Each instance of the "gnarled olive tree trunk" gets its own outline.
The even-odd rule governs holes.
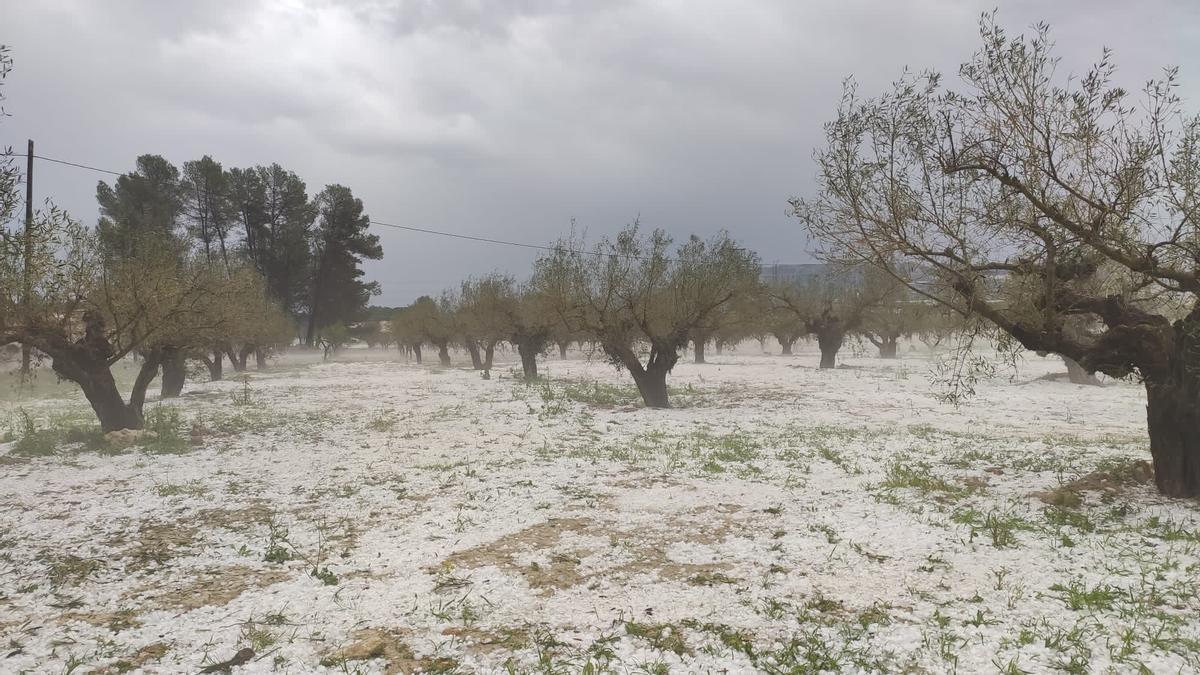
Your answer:
[[[823,326],[816,331],[817,339],[821,355],[819,367],[823,369],[836,368],[836,356],[844,341],[845,334],[839,322],[833,322],[832,324]]]
[[[157,355],[145,355],[128,403],[123,398],[117,387],[110,368],[105,359],[95,359],[86,353],[52,355],[52,368],[57,375],[79,385],[100,422],[101,428],[105,433],[122,429],[142,429],[144,425],[143,410],[146,389],[157,373],[160,363]]]
[[[894,359],[900,345],[900,335],[878,334],[867,333],[865,338],[870,340],[872,345],[876,346],[880,352],[880,359]]]
[[[483,361],[481,357],[479,344],[472,338],[468,337],[465,341],[465,346],[469,354],[473,368],[477,370],[483,369]],[[445,362],[443,365],[447,365]]]
[[[532,340],[518,340],[515,341],[522,364],[523,374],[525,381],[533,381],[539,378],[536,358],[539,350]]]
[[[1147,396],[1147,420],[1156,486],[1161,494],[1172,497],[1191,498],[1200,497],[1200,308],[1185,319],[1177,322],[1171,327],[1174,339],[1162,367],[1145,373],[1145,385]]]
[[[53,371],[61,378],[78,384],[96,415],[104,432],[126,429],[141,429],[144,425],[143,410],[146,391],[159,370],[162,357],[161,349],[152,349],[145,353],[128,402],[123,399],[117,387],[111,371],[110,362],[115,352],[105,336],[105,324],[103,318],[89,312],[84,315],[85,336],[74,343],[60,335],[42,336],[30,341],[32,345],[50,357]]]
[[[1101,381],[1096,377],[1094,373],[1086,369],[1073,359],[1065,356],[1060,356],[1067,368],[1068,376],[1069,381],[1074,384],[1097,386],[1102,386]]]
[[[561,359],[566,359],[569,346],[569,341],[559,341],[557,344],[559,351]]]
[[[1147,403],[1147,417],[1155,479],[1158,490],[1166,496],[1191,498],[1200,497],[1200,385],[1195,374],[1183,375],[1179,377],[1157,382],[1146,381]]]
[[[624,345],[601,345],[605,352],[611,357],[623,364],[632,376],[646,406],[650,408],[670,408],[666,378],[680,357],[676,348],[669,345],[652,345],[649,358],[644,366],[632,348]]]
[[[211,355],[206,354],[202,356],[202,360],[208,368],[210,375],[210,381],[218,381],[223,379],[224,349],[219,348],[214,348]]]
[[[491,370],[493,366],[496,343],[494,340],[485,345],[484,351],[483,366],[483,370]]]
[[[781,355],[793,355],[793,346],[798,338],[797,335],[789,333],[780,332],[773,334],[777,341],[781,347]]]
[[[645,405],[650,408],[669,408],[670,404],[666,379],[669,369],[659,366],[650,365],[639,371],[631,372]]]
[[[1073,349],[1073,356],[1085,371],[1096,371],[1119,377],[1130,374],[1136,368],[1142,377],[1147,395],[1147,424],[1156,485],[1162,495],[1179,498],[1200,498],[1200,305],[1183,319],[1171,323],[1165,317],[1144,312],[1123,302],[1118,295],[1105,299],[1101,312],[1108,329],[1095,343],[1083,346],[1061,339],[1061,333],[1036,330],[1018,322],[1006,321],[1005,317],[993,311],[984,314],[987,318],[1004,323],[1003,327],[1029,350],[1059,353]]]
[[[438,348],[439,362],[441,366],[446,367],[451,366],[451,361],[448,349],[448,342],[434,343]]]
[[[178,397],[181,393],[186,379],[186,355],[183,349],[175,346],[165,346],[161,348],[162,356],[161,365],[162,369],[161,392],[161,399]]]
[[[228,346],[227,350],[231,364],[236,372],[245,372],[247,369],[247,365],[249,357],[255,350],[255,345],[247,344],[236,350],[233,349],[232,345]]]

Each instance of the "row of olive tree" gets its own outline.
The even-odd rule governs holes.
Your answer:
[[[784,355],[792,354],[794,344],[802,338],[815,337],[821,353],[820,368],[835,367],[837,354],[850,336],[860,338],[874,344],[881,358],[897,358],[900,341],[907,337],[936,338],[958,327],[943,318],[943,312],[890,277],[863,266],[847,268],[829,266],[801,279],[769,280],[750,286],[731,303],[711,315],[692,336],[696,363],[703,363],[706,343],[715,343],[718,349],[750,339],[764,340],[769,336],[776,339]]]
[[[581,240],[565,239],[536,261],[531,278],[521,285],[509,277],[495,274],[463,282],[459,293],[446,293],[437,299],[424,297],[398,312],[390,324],[396,341],[414,351],[419,361],[422,344],[437,346],[442,365],[450,363],[449,347],[458,344],[468,351],[476,368],[489,369],[497,343],[513,344],[521,358],[524,376],[529,380],[538,377],[537,357],[555,343],[563,356],[572,341],[589,341],[616,366],[629,371],[648,407],[669,407],[666,379],[690,341],[702,345],[734,323],[739,297],[756,292],[760,267],[754,254],[736,245],[724,232],[706,241],[693,236],[678,246],[661,230],[646,234],[634,223],[613,239],[604,239],[589,248]]]
[[[705,345],[715,343],[718,348],[774,334],[787,355],[798,338],[813,334],[822,348],[821,367],[831,367],[848,334],[861,336],[877,345],[883,358],[895,358],[900,338],[936,331],[940,326],[931,307],[890,278],[865,270],[816,276],[804,283],[763,284],[756,258],[735,245],[724,235],[708,242],[693,238],[672,253],[670,240],[661,231],[643,237],[634,226],[615,239],[585,250],[581,241],[565,240],[536,262],[531,279],[522,285],[506,275],[494,274],[464,281],[456,292],[447,291],[436,299],[427,296],[396,312],[389,325],[390,339],[406,348],[420,363],[425,344],[437,348],[441,366],[450,365],[452,346],[466,350],[475,369],[491,370],[497,345],[507,342],[518,349],[527,379],[537,377],[536,357],[555,341],[565,355],[565,345],[573,341],[588,342],[634,376],[649,405],[658,405],[665,396],[665,376],[679,359],[679,351],[691,343],[696,363],[705,362]],[[362,327],[363,335],[376,333],[378,327]],[[638,349],[650,349],[643,364]]]
[[[557,317],[543,289],[534,282],[520,284],[510,276],[493,274],[463,281],[460,294],[446,292],[436,300],[426,296],[396,312],[389,325],[392,339],[422,361],[422,345],[437,347],[440,365],[451,365],[450,348],[457,345],[467,351],[475,369],[490,370],[493,366],[495,350],[500,343],[511,343],[521,357],[526,379],[537,379],[536,357],[556,342],[564,346],[572,339],[562,321]]]

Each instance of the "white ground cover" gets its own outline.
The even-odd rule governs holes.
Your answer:
[[[846,353],[845,368],[820,372],[812,350],[781,358],[748,344],[705,365],[681,363],[670,378],[676,409],[642,409],[628,376],[599,360],[546,358],[544,385],[523,385],[508,354],[487,381],[470,369],[417,366],[390,352],[355,352],[332,364],[291,356],[267,370],[217,383],[190,383],[184,398],[147,409],[162,438],[146,446],[113,451],[97,441],[81,396],[0,404],[13,429],[0,455],[0,672],[192,672],[242,653],[234,672],[813,672],[818,671],[1003,672],[1195,672],[1200,666],[1200,509],[1196,503],[1161,499],[1145,480],[1144,393],[1132,382],[1087,388],[1038,378],[1064,369],[1057,359],[1032,357],[977,384],[978,395],[959,408],[938,401],[927,353],[911,351],[895,362]],[[23,439],[26,416],[39,431]]]

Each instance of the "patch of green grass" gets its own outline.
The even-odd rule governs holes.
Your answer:
[[[808,529],[813,532],[819,532],[823,534],[830,545],[835,545],[839,543],[841,539],[837,532],[832,526],[825,524],[811,524]]]
[[[1048,523],[1057,528],[1070,527],[1085,533],[1093,532],[1096,528],[1095,524],[1086,513],[1061,506],[1048,506],[1043,509],[1043,513]]]
[[[681,656],[692,653],[687,644],[681,627],[668,624],[650,624],[634,622],[625,622],[625,631],[627,635],[645,640],[650,643],[653,648],[662,651],[669,651]]]
[[[98,426],[87,425],[79,417],[72,415],[62,415],[49,420],[40,428],[32,416],[22,409],[19,414],[16,430],[9,433],[17,439],[10,453],[27,457],[40,457],[49,456],[70,448],[90,450],[103,450],[108,447]]]
[[[687,619],[682,622],[682,625],[692,630],[706,632],[716,637],[722,645],[736,652],[744,654],[754,660],[756,653],[752,634],[748,631],[735,629],[725,624],[702,623],[693,619]]]
[[[841,451],[835,449],[828,445],[822,444],[818,446],[818,455],[822,458],[836,465],[848,474],[859,474],[863,472],[856,463],[849,461]]]
[[[1094,469],[1094,473],[1103,474],[1111,481],[1123,485],[1145,484],[1153,479],[1153,472],[1147,461],[1130,457],[1104,459],[1097,463]],[[1144,441],[1137,443],[1140,448]],[[1124,447],[1118,445],[1114,447]]]
[[[604,408],[610,408],[634,405],[640,405],[642,401],[640,394],[635,387],[617,385],[595,381],[579,380],[561,384],[558,388],[564,398],[569,400],[587,405]],[[552,386],[549,382],[545,386]]]
[[[752,435],[738,431],[719,435],[715,435],[705,430],[699,430],[692,433],[689,439],[692,446],[692,455],[707,462],[724,463],[747,463],[760,457],[761,441]]]
[[[709,397],[705,391],[690,383],[685,386],[679,387],[668,385],[668,395],[672,407],[679,409],[691,408],[703,406],[709,404]]]
[[[1142,525],[1142,530],[1165,541],[1178,541],[1200,543],[1200,530],[1188,529],[1184,523],[1174,521],[1170,519],[1163,519],[1157,516],[1151,516]]]
[[[693,576],[688,579],[689,584],[697,586],[733,585],[738,581],[720,572],[703,572]]]
[[[189,434],[185,431],[185,423],[182,412],[178,408],[159,404],[145,414],[145,430],[156,433],[156,438],[146,440],[143,444],[143,448],[148,452],[171,454],[186,451],[191,447]]]
[[[389,409],[382,409],[371,416],[366,425],[369,430],[380,432],[387,432],[393,430],[398,423],[400,418],[396,411]]]
[[[842,649],[824,636],[820,631],[814,629],[791,637],[772,646],[770,650],[764,652],[755,662],[758,667],[768,672],[787,673],[806,673],[839,672],[846,668],[842,658]]]
[[[874,552],[870,550],[863,544],[856,542],[850,542],[850,548],[870,561],[876,563],[886,562],[891,557],[886,555]]]
[[[994,548],[1009,548],[1019,545],[1016,533],[1021,530],[1031,530],[1035,529],[1031,523],[1018,515],[994,510],[985,514],[971,506],[970,508],[960,509],[954,512],[951,517],[953,521],[970,527],[970,541],[981,535],[986,535]]]
[[[249,621],[242,626],[239,642],[247,645],[256,651],[260,652],[277,643],[277,638],[272,631],[257,622]]]
[[[1111,609],[1121,593],[1117,588],[1105,584],[1089,587],[1079,580],[1073,580],[1066,584],[1056,584],[1051,586],[1050,590],[1059,593],[1056,597],[1060,600],[1070,609],[1075,611],[1086,610],[1106,610]]]
[[[843,610],[843,606],[842,602],[822,596],[817,596],[805,602],[804,609],[817,612],[822,614],[831,613],[838,613]]]
[[[42,558],[47,565],[47,576],[52,586],[57,587],[69,584],[74,585],[80,583],[97,571],[104,567],[103,561],[91,558],[85,558],[72,554],[52,555]]]
[[[891,617],[887,610],[893,609],[891,605],[886,603],[877,603],[868,608],[858,612],[855,619],[864,630],[868,628],[872,625],[887,625],[891,623]]]
[[[224,435],[235,435],[248,432],[261,433],[277,427],[297,425],[304,422],[311,423],[311,419],[281,414],[277,412],[269,412],[260,408],[236,408],[232,410],[197,416],[194,423],[197,427],[212,433]]]
[[[189,496],[194,497],[201,497],[207,494],[209,488],[197,479],[186,483],[170,484],[171,483],[156,485],[156,493],[161,497]]]
[[[887,467],[884,480],[880,483],[880,487],[890,490],[899,489],[913,489],[925,494],[936,493],[952,498],[960,498],[966,496],[970,491],[964,486],[955,484],[933,474],[930,465],[917,463],[910,464],[897,462],[893,462]]]

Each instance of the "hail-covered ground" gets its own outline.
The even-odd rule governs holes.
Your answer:
[[[1043,377],[1064,370],[1061,361],[1033,356],[974,383],[975,395],[956,407],[941,400],[929,351],[910,347],[898,361],[845,352],[842,369],[818,371],[812,349],[784,358],[748,343],[701,366],[681,361],[671,376],[673,410],[644,409],[627,375],[581,353],[543,361],[544,382],[524,385],[507,354],[486,380],[470,368],[418,365],[393,352],[349,350],[334,363],[293,354],[266,370],[213,383],[191,382],[182,398],[146,406],[157,440],[121,449],[100,438],[83,398],[67,387],[24,401],[6,392],[0,414],[12,430],[0,445],[0,658],[1,672],[470,672],[590,673],[896,671],[919,672],[1195,672],[1200,665],[1200,506],[1159,497],[1148,480],[1143,391],[1133,382],[1086,388]]]

